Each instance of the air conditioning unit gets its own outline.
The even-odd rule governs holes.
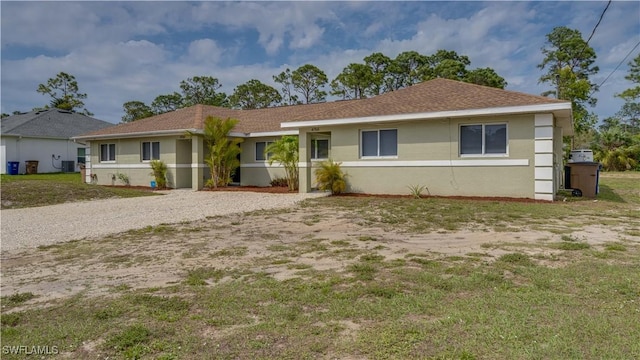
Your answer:
[[[75,165],[74,161],[62,161],[62,172],[66,173],[75,172]]]
[[[571,163],[592,162],[594,161],[593,158],[593,151],[588,149],[580,149],[576,150],[572,150],[569,156],[568,162]]]

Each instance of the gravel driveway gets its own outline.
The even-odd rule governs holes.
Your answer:
[[[4,251],[52,244],[77,239],[99,237],[124,231],[167,223],[174,223],[204,219],[205,217],[258,210],[290,207],[306,198],[326,196],[322,193],[300,194],[275,194],[248,192],[213,192],[185,190],[173,190],[167,192],[162,196],[154,196],[119,199],[109,199],[70,203],[41,207],[5,210],[1,211],[1,249]]]

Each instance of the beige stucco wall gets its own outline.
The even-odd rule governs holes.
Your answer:
[[[151,168],[148,161],[142,161],[141,152],[141,143],[149,141],[160,141],[160,158],[167,166],[167,182],[169,187],[191,187],[191,178],[188,174],[191,170],[191,141],[183,137],[175,136],[171,137],[151,137],[128,139],[121,139],[90,141],[91,174],[97,175],[97,184],[104,185],[123,185],[118,178],[118,174],[124,174],[128,176],[132,186],[150,186],[150,182],[155,179],[151,174]],[[101,144],[116,144],[116,157],[115,161],[100,162],[100,148]],[[177,174],[182,174],[178,178]]]
[[[285,172],[283,167],[279,163],[275,162],[271,165],[266,161],[256,160],[256,143],[258,142],[275,141],[281,137],[256,137],[254,138],[247,138],[243,140],[242,146],[240,175],[241,185],[246,186],[269,186],[272,179],[285,177]]]
[[[348,174],[348,191],[377,194],[409,194],[408,185],[426,185],[432,195],[456,196],[501,196],[534,198],[534,115],[514,115],[416,121],[378,125],[350,125],[301,129],[301,164],[307,168],[301,169],[301,191],[309,191],[315,186],[313,162],[307,157],[310,140],[315,132],[331,132],[331,158],[342,163],[343,171]],[[506,122],[508,137],[508,154],[504,156],[459,156],[459,127],[463,124],[485,124]],[[361,159],[359,155],[361,130],[398,129],[398,156],[390,158]]]

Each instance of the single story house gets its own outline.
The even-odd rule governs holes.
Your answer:
[[[17,172],[21,174],[26,173],[26,162],[37,162],[37,172],[43,173],[60,172],[73,172],[79,169],[78,164],[85,161],[85,149],[87,145],[71,138],[81,134],[106,128],[114,125],[114,124],[77,113],[60,109],[54,108],[28,112],[10,116],[0,119],[0,160],[1,166],[0,173],[4,174],[8,172],[8,162],[17,163],[18,167]]]
[[[329,158],[342,163],[342,169],[348,176],[348,192],[377,194],[409,194],[408,186],[424,184],[432,195],[530,198],[551,201],[561,185],[563,166],[562,137],[573,133],[571,102],[444,79],[434,79],[396,91],[365,99],[247,110],[239,110],[199,105],[88,133],[74,138],[89,143],[87,181],[92,173],[99,184],[109,184],[118,172],[125,172],[134,185],[148,185],[151,179],[149,163],[150,159],[161,159],[168,165],[170,187],[201,189],[209,173],[204,163],[205,150],[202,137],[188,137],[187,132],[202,134],[204,120],[209,116],[240,120],[230,135],[243,138],[240,170],[236,180],[241,185],[268,186],[271,179],[285,175],[283,169],[276,164],[269,166],[263,150],[266,145],[284,135],[298,135],[300,142],[300,192],[310,192],[315,188],[313,170],[316,163]]]

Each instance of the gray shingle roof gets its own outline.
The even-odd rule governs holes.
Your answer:
[[[34,111],[2,118],[0,121],[0,131],[3,136],[9,135],[16,136],[52,138],[68,139],[74,136],[103,129],[115,125],[115,124],[80,114],[60,109],[48,109],[46,110]]]

